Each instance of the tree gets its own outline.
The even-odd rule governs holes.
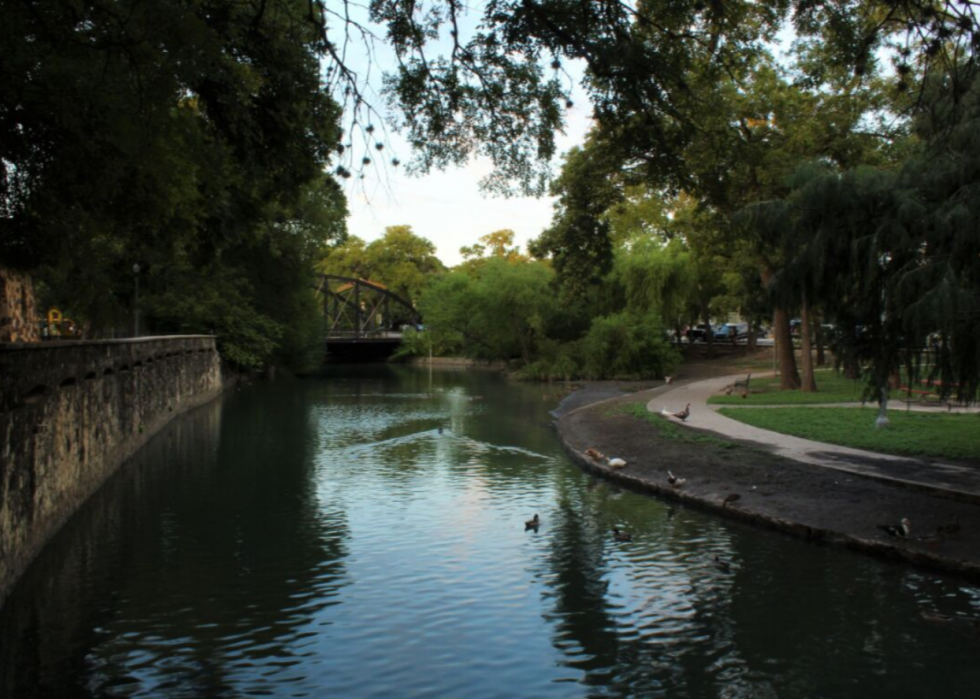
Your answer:
[[[551,226],[529,244],[530,253],[539,258],[550,258],[558,275],[563,295],[568,299],[581,300],[588,295],[589,287],[596,285],[612,266],[612,246],[609,235],[610,222],[603,216],[611,207],[622,200],[622,191],[614,179],[614,163],[605,160],[595,143],[587,143],[583,149],[574,148],[566,155],[561,175],[551,184],[551,193],[558,198],[554,206],[555,212]]]
[[[464,260],[471,262],[480,262],[488,256],[505,259],[512,262],[525,262],[528,258],[521,254],[519,247],[514,246],[515,232],[509,229],[502,229],[480,237],[479,242],[472,246],[465,246],[460,249],[460,253]]]
[[[467,355],[477,359],[492,360],[518,360],[524,365],[530,364],[537,356],[540,344],[545,337],[545,329],[558,308],[550,286],[554,273],[546,264],[536,261],[515,264],[495,256],[487,260],[474,275],[463,271],[454,271],[432,285],[421,298],[420,307],[427,326],[439,342],[459,345]]]
[[[435,256],[436,248],[432,242],[414,234],[410,226],[394,226],[386,228],[384,237],[368,244],[353,235],[343,243],[328,250],[317,265],[318,272],[360,278],[382,284],[392,292],[413,303],[418,300],[431,279],[445,271],[445,265]]]
[[[258,250],[274,259],[287,248],[301,256],[343,232],[343,196],[336,187],[324,184],[323,170],[339,138],[339,107],[321,87],[318,54],[322,49],[317,28],[308,19],[308,4],[299,0],[234,3],[221,0],[205,4],[111,0],[28,2],[4,3],[0,88],[0,157],[4,164],[0,205],[0,255],[6,263],[32,270],[59,301],[64,301],[95,331],[109,332],[133,310],[133,263],[142,268],[141,303],[152,327],[213,328],[233,339],[247,324],[253,350],[239,354],[249,365],[267,360],[289,327],[264,322],[261,277],[264,268],[248,259]],[[306,276],[283,277],[285,295],[302,292]],[[188,310],[185,318],[172,315],[178,306]]]

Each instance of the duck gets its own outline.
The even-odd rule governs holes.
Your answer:
[[[627,463],[624,459],[615,457],[609,459],[607,463],[609,467],[614,468],[621,468],[626,467]]]
[[[892,537],[899,538],[907,538],[911,532],[911,524],[909,518],[902,518],[899,525],[894,525],[880,524],[876,527]]]
[[[625,532],[621,531],[617,528],[613,528],[613,537],[616,541],[621,542],[632,542],[633,538],[632,534]]]
[[[692,404],[688,403],[685,408],[681,411],[674,414],[674,417],[681,420],[681,421],[685,421],[690,415],[690,408]]]
[[[671,470],[667,470],[667,478],[668,484],[674,487],[681,487],[686,483],[686,479],[677,477],[673,474]]]
[[[538,514],[535,514],[532,519],[525,521],[525,532],[529,529],[537,529],[540,525],[540,520]]]
[[[599,461],[605,459],[605,456],[595,448],[588,448],[585,450],[585,454],[594,460]]]
[[[737,501],[741,498],[741,495],[737,493],[731,493],[724,498],[722,502],[722,506],[726,507],[730,504]]]
[[[714,557],[714,564],[716,568],[723,572],[727,573],[731,572],[732,568],[731,562],[726,560],[722,559],[716,554]]]

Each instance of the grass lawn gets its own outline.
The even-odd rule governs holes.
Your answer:
[[[914,456],[931,456],[980,460],[980,414],[907,413],[899,409],[889,410],[890,425],[885,430],[875,430],[876,408],[798,408],[746,409],[724,408],[719,411],[726,416],[751,425],[781,433],[839,445],[886,453]]]
[[[618,406],[612,411],[626,413],[651,425],[662,439],[698,444],[711,444],[724,449],[737,449],[742,446],[737,443],[687,429],[668,419],[647,410],[646,405],[641,403]]]
[[[863,380],[853,381],[832,370],[819,370],[815,374],[818,391],[814,393],[805,393],[799,390],[789,391],[779,391],[779,377],[766,376],[750,380],[749,395],[743,399],[740,394],[712,396],[708,402],[712,404],[755,405],[800,405],[822,403],[861,402],[864,385]]]

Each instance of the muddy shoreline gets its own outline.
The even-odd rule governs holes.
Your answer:
[[[556,412],[556,427],[567,452],[585,471],[640,491],[731,518],[778,530],[818,545],[833,544],[869,554],[959,575],[980,582],[980,503],[905,488],[895,484],[806,464],[775,455],[763,444],[734,440],[686,425],[678,431],[663,427],[664,418],[646,413],[644,405],[664,388],[663,382],[648,382],[635,387],[602,383],[587,385],[567,398]],[[892,538],[878,529],[877,524],[897,523],[905,516],[912,521],[912,535],[907,539]],[[684,380],[694,380],[731,371],[731,367],[706,365],[687,372]],[[625,460],[628,466],[616,470],[585,454],[588,449]],[[938,538],[937,527],[957,522],[960,532]],[[667,470],[687,481],[679,488],[667,483]]]

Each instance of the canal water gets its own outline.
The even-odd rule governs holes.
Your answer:
[[[487,371],[441,372],[387,366],[337,369],[316,379],[248,387],[183,417],[158,436],[73,518],[24,577],[0,614],[0,697],[614,697],[977,697],[980,685],[980,633],[966,620],[980,618],[980,588],[948,578],[737,524],[589,479],[562,454],[549,414],[561,397],[549,386],[510,383]],[[613,540],[613,526],[634,533],[632,543]],[[524,522],[538,513],[540,529],[525,531]],[[728,573],[715,566],[715,555],[732,562]]]

